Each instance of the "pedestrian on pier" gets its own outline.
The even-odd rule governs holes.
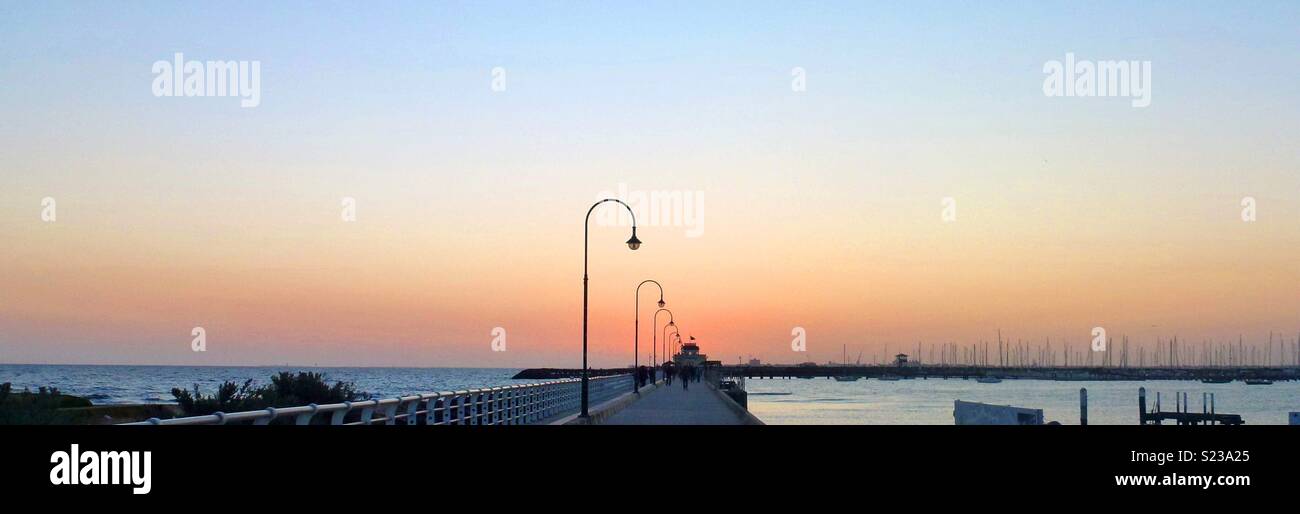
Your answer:
[[[682,366],[680,369],[680,377],[684,390],[688,390],[691,379],[693,368],[690,366]]]

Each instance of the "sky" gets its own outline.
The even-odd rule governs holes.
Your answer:
[[[567,367],[581,365],[583,216],[595,200],[621,192],[692,199],[666,208],[684,221],[640,219],[638,251],[623,246],[630,228],[604,203],[590,222],[590,352],[595,367],[631,363],[636,283],[655,278],[677,323],[714,359],[791,362],[839,360],[843,346],[868,358],[923,344],[1019,338],[1086,345],[1095,326],[1142,343],[1177,335],[1186,340],[1266,340],[1270,332],[1300,333],[1300,4],[1293,2],[819,2],[395,2],[371,3],[4,2],[0,14],[0,363]],[[258,62],[260,104],[246,108],[234,97],[155,96],[153,64],[178,54],[185,59]],[[1150,62],[1150,106],[1136,109],[1128,98],[1045,95],[1045,62],[1080,60]],[[657,290],[642,288],[640,359],[648,357]],[[807,352],[792,351],[794,329],[806,332]],[[205,352],[194,352],[194,328],[203,328]],[[504,351],[493,351],[495,328],[505,332]],[[1253,199],[1254,221],[1243,221],[1245,198]]]

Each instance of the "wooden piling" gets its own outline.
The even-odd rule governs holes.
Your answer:
[[[1081,426],[1088,426],[1088,413],[1087,388],[1080,388],[1080,422]]]
[[[1139,416],[1140,424],[1145,424],[1146,418],[1146,391],[1144,387],[1139,387]]]

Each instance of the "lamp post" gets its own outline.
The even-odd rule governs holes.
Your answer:
[[[675,326],[673,314],[671,310],[664,308],[659,308],[654,314],[652,318],[652,346],[657,352],[658,348],[658,344],[657,341],[659,332],[657,329],[657,318],[660,312],[667,311],[670,317],[670,320],[667,326]],[[654,367],[658,367],[660,363],[659,363],[657,358],[652,358]],[[666,345],[664,349],[666,350]]]
[[[663,328],[665,342],[664,345],[665,356],[664,354],[665,359],[671,359],[671,354],[669,351],[668,345],[669,341],[666,333],[668,328],[673,328],[675,335],[679,336],[679,332],[678,328],[672,320],[670,320],[670,323]]]
[[[639,353],[639,291],[642,286],[647,283],[654,283],[658,288],[660,293],[660,297],[657,304],[662,309],[666,304],[663,298],[663,290],[661,284],[654,280],[647,279],[638,284],[635,292],[634,305],[634,314],[635,320],[634,327],[634,373],[639,372],[639,365],[638,361]],[[634,386],[634,393],[639,393],[639,384],[638,380],[634,378],[633,382]],[[651,372],[654,372],[652,367]]]
[[[632,217],[632,233],[630,239],[625,242],[631,250],[636,251],[642,243],[636,236],[635,214],[629,206],[619,199],[607,198],[598,201],[589,208],[584,221],[584,262],[583,285],[583,329],[582,333],[583,353],[583,369],[581,377],[581,406],[580,417],[588,418],[589,395],[588,388],[589,379],[588,362],[588,258],[589,224],[591,214],[597,206],[607,202],[616,202],[626,208]]]

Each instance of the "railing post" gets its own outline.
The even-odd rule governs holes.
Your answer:
[[[536,403],[532,411],[533,418],[530,422],[540,419],[543,405],[544,407],[545,391],[545,387],[541,388],[538,388],[534,394],[536,395]]]
[[[373,413],[378,404],[379,400],[368,401],[362,409],[360,421],[362,425],[369,425],[373,417]]]
[[[539,415],[539,419],[545,419],[550,417],[552,407],[557,389],[562,386],[549,385],[544,387],[542,394],[543,396],[542,409]]]
[[[414,425],[418,424],[418,420],[417,415],[420,405],[425,402],[424,398],[421,396],[410,402],[407,408],[406,425]]]
[[[526,396],[523,395],[528,391],[522,387],[518,387],[514,390],[515,406],[517,419],[515,424],[523,424],[525,419]]]
[[[517,404],[516,399],[516,394],[517,390],[513,388],[508,388],[505,392],[506,418],[503,424],[508,425],[513,425],[517,424],[516,413]]]
[[[429,400],[429,408],[426,414],[426,424],[432,426],[442,424],[448,424],[449,406],[452,399],[451,397],[438,396]]]
[[[254,420],[254,425],[267,425],[276,418],[276,409],[273,407],[268,407],[264,410],[266,410],[268,414],[266,417],[260,417]]]
[[[352,401],[345,401],[344,403],[346,407],[343,409],[334,411],[331,416],[331,425],[341,425],[347,414],[351,411],[352,405]]]
[[[432,426],[442,424],[449,424],[448,420],[450,409],[449,405],[453,397],[444,397],[440,395],[429,400],[428,411],[426,414],[426,424]]]
[[[385,421],[385,425],[395,425],[396,421],[395,419],[396,413],[401,403],[400,401],[385,407],[384,411]]]
[[[529,396],[530,394],[528,413],[528,423],[532,423],[538,419],[540,419],[540,413],[543,405],[545,392],[543,387],[529,388]]]
[[[295,425],[309,425],[313,417],[316,413],[318,409],[318,404],[313,403],[308,406],[311,409],[310,412],[299,414],[295,419]]]
[[[523,424],[531,424],[532,420],[532,412],[533,402],[535,399],[532,394],[534,388],[529,387],[521,390],[524,397],[523,404],[521,410],[521,414],[523,418]]]

